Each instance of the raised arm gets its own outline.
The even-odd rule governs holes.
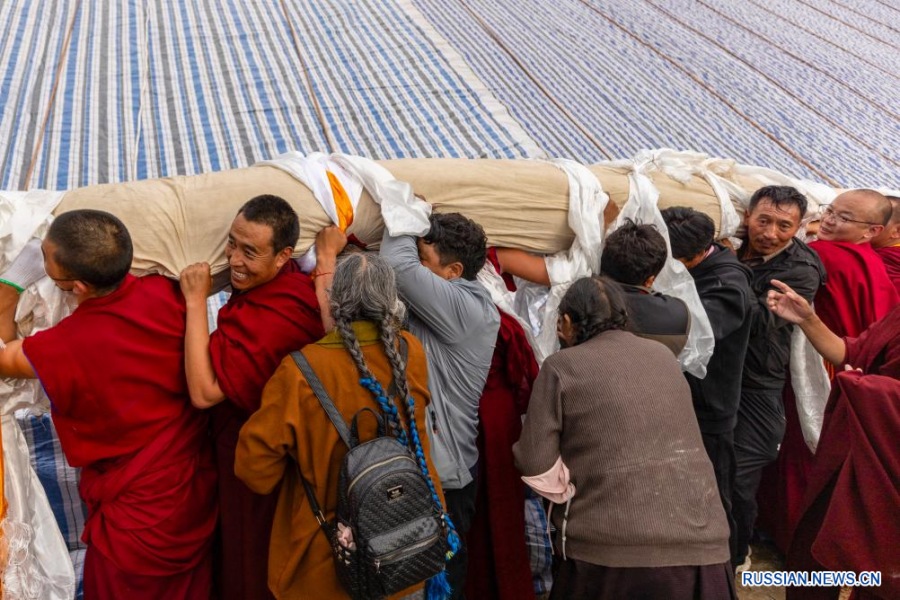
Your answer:
[[[394,269],[396,277],[398,290],[402,298],[421,321],[425,323],[434,334],[446,341],[452,342],[454,337],[471,322],[472,309],[482,310],[480,305],[474,305],[475,300],[458,285],[444,279],[421,264],[415,237],[409,236],[391,237],[385,228],[380,253]]]
[[[543,256],[535,255],[522,250],[509,248],[496,248],[497,258],[504,272],[528,281],[550,287],[550,281],[545,261]]]
[[[347,245],[347,236],[339,227],[331,225],[321,230],[316,236],[316,266],[311,275],[314,282],[316,295],[319,305],[324,332],[330,332],[334,327],[334,321],[331,314],[330,303],[330,290],[337,263],[337,258],[340,253]]]
[[[772,279],[771,284],[777,289],[768,291],[767,305],[770,311],[786,321],[799,325],[815,349],[827,360],[837,366],[844,364],[846,353],[846,346],[842,338],[833,333],[819,318],[812,309],[810,303],[785,283]]]
[[[223,401],[225,397],[217,379],[213,366],[209,348],[209,334],[207,300],[212,287],[210,267],[208,263],[196,263],[185,268],[180,275],[180,285],[185,298],[186,306],[185,365],[188,386],[192,404],[199,409],[209,408]]]

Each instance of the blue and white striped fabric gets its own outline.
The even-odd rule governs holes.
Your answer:
[[[642,148],[669,147],[695,150],[774,168],[789,175],[849,186],[897,186],[900,179],[900,106],[896,102],[900,77],[900,46],[896,41],[898,10],[871,0],[860,10],[830,2],[826,10],[798,0],[758,3],[735,3],[722,0],[631,1],[563,0],[551,4],[540,0],[512,0],[501,3],[485,0],[414,0],[436,27],[467,59],[478,76],[493,83],[492,90],[548,154],[589,162],[632,155]]]
[[[22,0],[0,3],[0,79],[5,83],[0,94],[0,188],[68,189],[89,184],[197,173],[246,166],[289,150],[333,150],[383,158],[419,156],[482,157],[518,157],[527,155],[528,139],[511,120],[501,125],[505,110],[471,85],[399,5],[385,1],[287,3],[276,0],[206,0],[199,2],[116,0],[96,3],[73,0]]]
[[[664,147],[695,150],[777,169],[787,174],[847,186],[900,187],[900,45],[897,41],[899,7],[883,0],[749,0],[737,3],[726,0],[504,0],[107,0],[7,0],[0,3],[0,189],[67,189],[92,184],[198,173],[247,166],[288,150],[344,152],[378,158],[425,157],[563,157],[588,162],[630,157],[640,149]],[[34,451],[34,460],[71,551],[82,553],[79,537],[85,513],[47,416],[19,419]],[[210,301],[211,313],[226,300],[219,295]]]

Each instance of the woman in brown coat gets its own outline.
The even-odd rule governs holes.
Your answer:
[[[517,464],[529,486],[559,505],[552,512],[552,520],[557,527],[557,544],[562,556],[551,593],[551,600],[609,600],[621,598],[665,598],[673,600],[719,600],[735,598],[728,549],[729,532],[711,465],[703,445],[688,386],[672,353],[659,342],[643,339],[625,331],[627,316],[618,286],[606,278],[576,280],[559,304],[559,337],[564,349],[545,360],[534,386],[521,438],[514,448]]]
[[[291,357],[285,357],[263,392],[262,405],[241,430],[234,468],[238,477],[257,493],[269,493],[284,478],[274,522],[270,547],[268,584],[278,599],[341,599],[350,597],[338,582],[328,538],[322,533],[310,507],[296,468],[312,486],[327,520],[333,521],[338,501],[338,474],[348,449]],[[412,397],[415,406],[414,419],[429,473],[437,474],[431,461],[425,411],[429,400],[426,359],[423,347],[413,335],[399,330],[405,308],[397,296],[393,271],[380,257],[356,253],[344,259],[335,270],[330,305],[336,328],[319,341],[304,348],[303,353],[346,422],[364,406],[382,412],[373,394],[361,385],[360,378],[373,377],[386,389],[393,378],[400,398]],[[374,419],[360,418],[360,439],[370,439],[376,434]],[[403,336],[409,348],[406,366],[398,347],[398,337]],[[395,399],[406,430],[410,425],[406,407]],[[432,479],[442,506],[445,501],[436,474]],[[412,588],[398,595],[402,596],[416,590]]]

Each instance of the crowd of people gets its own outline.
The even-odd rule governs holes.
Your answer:
[[[232,293],[209,334],[207,299],[214,286],[208,263],[190,265],[177,282],[158,275],[133,277],[130,234],[116,216],[82,209],[58,215],[43,240],[32,240],[0,278],[0,375],[40,379],[50,401],[53,419],[68,463],[81,468],[80,491],[86,505],[84,591],[86,599],[313,599],[350,597],[335,567],[336,544],[356,548],[346,522],[335,523],[335,538],[322,533],[346,499],[340,479],[348,448],[334,419],[344,420],[361,441],[388,433],[410,448],[448,542],[443,573],[391,596],[522,599],[542,594],[549,565],[534,558],[534,493],[545,499],[538,513],[554,530],[551,598],[735,598],[734,572],[749,568],[755,530],[765,529],[785,553],[788,569],[882,570],[884,586],[859,592],[885,598],[900,593],[898,555],[900,396],[900,201],[871,190],[847,190],[823,210],[815,242],[804,242],[807,200],[796,188],[769,185],[752,195],[739,240],[717,240],[713,219],[691,208],[669,208],[662,213],[668,232],[628,220],[606,237],[596,275],[572,282],[559,305],[557,332],[561,349],[538,366],[521,321],[499,309],[476,275],[489,262],[515,287],[514,276],[549,286],[544,258],[520,250],[489,247],[481,226],[460,214],[433,214],[422,237],[385,233],[378,253],[358,247],[335,225],[316,236],[316,267],[307,275],[291,257],[299,237],[299,219],[288,202],[274,195],[255,196],[240,209],[225,240]],[[802,331],[830,367],[832,390],[815,456],[802,435],[789,375],[794,329]],[[652,289],[669,256],[682,263],[693,279],[716,340],[705,378],[682,373],[677,360],[688,340],[692,317],[683,301]],[[73,296],[78,308],[56,326],[19,340],[14,322],[20,292],[46,275]],[[835,589],[797,588],[788,597],[838,597]],[[317,378],[298,368],[297,350]],[[337,411],[322,408],[325,393]]]

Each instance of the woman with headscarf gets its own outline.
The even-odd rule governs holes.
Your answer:
[[[559,306],[558,336],[564,349],[546,359],[535,383],[521,437],[514,449],[518,466],[527,484],[557,505],[550,516],[557,530],[556,546],[562,556],[550,599],[609,599],[626,598],[709,599],[735,598],[728,543],[729,532],[713,471],[703,445],[688,386],[671,351],[658,342],[637,337],[626,330],[628,318],[618,286],[606,278],[584,278],[573,283]]]

